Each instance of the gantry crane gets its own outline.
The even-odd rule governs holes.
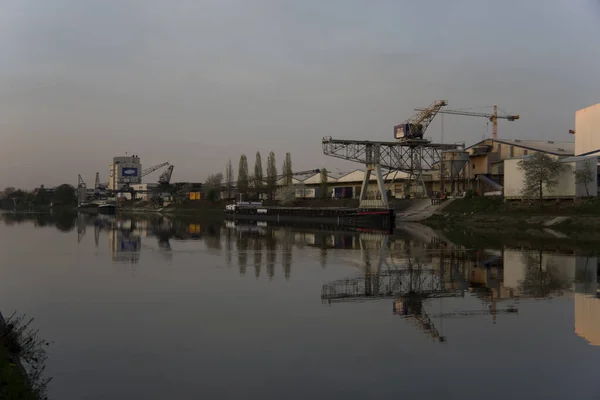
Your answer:
[[[419,113],[399,125],[394,126],[394,137],[401,140],[422,139],[427,128],[437,114],[440,112],[441,108],[447,105],[449,101],[443,100],[439,100],[432,103],[429,107],[416,109]]]
[[[474,112],[466,110],[438,110],[438,113],[444,114],[459,115],[488,118],[492,123],[493,127],[492,134],[492,139],[497,139],[498,135],[498,119],[505,119],[509,121],[514,121],[520,119],[520,115],[512,115],[506,114],[498,115],[498,106],[494,104],[492,113]],[[425,112],[429,109],[415,108],[415,111]]]

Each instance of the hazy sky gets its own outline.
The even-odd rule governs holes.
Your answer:
[[[322,156],[321,137],[392,140],[393,126],[414,114],[413,107],[424,107],[438,99],[448,99],[450,108],[480,107],[495,104],[510,113],[519,113],[523,119],[515,122],[499,121],[501,138],[572,140],[567,130],[573,128],[575,110],[600,102],[600,3],[596,0],[301,0],[3,0],[0,12],[0,186],[30,187],[76,182],[78,172],[91,184],[97,170],[106,181],[112,156],[139,153],[145,167],[167,160],[175,164],[174,180],[202,181],[212,172],[222,171],[231,156],[236,170],[240,153],[247,153],[252,168],[256,150],[262,151],[265,166],[267,151],[275,151],[280,169],[286,151],[291,151],[294,170],[325,167],[349,171],[361,165]],[[492,129],[483,118],[446,116],[444,120],[445,141],[475,142]],[[441,128],[438,116],[426,135],[439,141]]]

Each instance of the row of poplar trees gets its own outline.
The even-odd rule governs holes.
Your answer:
[[[247,194],[252,189],[261,188],[265,188],[271,199],[276,189],[278,178],[284,177],[284,185],[291,185],[293,176],[292,167],[291,154],[287,152],[282,167],[282,175],[278,177],[275,154],[272,150],[267,158],[266,177],[265,179],[263,172],[261,153],[257,151],[254,167],[254,172],[250,174],[246,155],[242,154],[239,161],[237,179],[237,187],[238,193]],[[226,168],[225,182],[230,192],[234,181],[233,167],[230,159]]]

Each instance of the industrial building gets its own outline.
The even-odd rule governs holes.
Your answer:
[[[120,157],[113,157],[113,162],[109,167],[109,176],[108,189],[110,190],[117,191],[130,184],[140,184],[142,176],[142,166],[140,162],[140,157],[136,155]]]
[[[526,156],[541,152],[558,158],[572,156],[574,155],[575,143],[571,142],[542,141],[534,140],[504,139],[487,139],[470,146],[466,150],[469,154],[469,165],[466,174],[467,179],[473,183],[473,189],[477,190],[481,193],[502,190],[505,184],[505,161],[516,158],[521,159]]]

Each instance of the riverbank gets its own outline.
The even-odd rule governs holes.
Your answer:
[[[592,230],[600,227],[600,200],[594,199],[577,201],[545,202],[541,208],[539,203],[511,202],[504,202],[501,198],[489,197],[476,197],[454,200],[440,211],[435,213],[430,217],[421,222],[433,227],[457,226],[475,228],[479,227],[492,228],[502,228],[507,227],[524,229],[533,227],[558,229],[562,231],[569,230]]]

